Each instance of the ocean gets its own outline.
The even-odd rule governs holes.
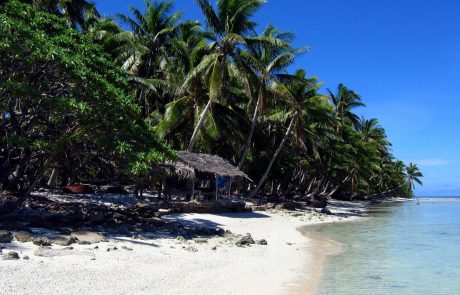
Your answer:
[[[340,243],[343,249],[326,258],[318,294],[432,294],[460,294],[460,198],[424,198],[417,201],[400,202],[380,204],[370,208],[370,216],[360,221],[354,221],[332,224],[316,225],[303,228],[307,231],[312,231]]]

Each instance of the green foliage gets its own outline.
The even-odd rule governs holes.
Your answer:
[[[68,27],[65,20],[16,1],[9,1],[0,7],[0,88],[1,113],[9,113],[9,118],[0,120],[2,155],[1,185],[17,190],[24,190],[41,179],[50,167],[61,166],[71,180],[92,178],[114,180],[121,175],[139,177],[151,174],[153,166],[175,155],[158,139],[152,128],[141,119],[139,105],[127,92],[127,76],[113,64],[101,47],[93,43],[90,38]]]

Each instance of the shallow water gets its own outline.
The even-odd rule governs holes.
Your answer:
[[[310,226],[305,230],[317,232],[329,238],[344,244],[344,251],[337,255],[328,256],[324,268],[324,274],[319,290],[320,294],[460,294],[460,198],[458,199],[424,199],[419,201],[419,205],[413,201],[385,204],[372,207],[370,213],[371,217],[361,221]]]

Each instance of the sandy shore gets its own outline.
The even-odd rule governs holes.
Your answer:
[[[218,226],[237,234],[250,233],[255,240],[265,239],[269,245],[254,245],[242,248],[227,241],[224,237],[212,238],[205,242],[198,243],[194,240],[182,241],[158,233],[158,238],[143,240],[111,236],[109,241],[90,245],[72,245],[74,249],[64,256],[50,257],[36,257],[33,252],[39,247],[29,243],[4,244],[3,254],[13,250],[18,252],[21,257],[28,256],[29,260],[22,259],[13,261],[0,260],[0,294],[125,294],[309,294],[313,293],[321,270],[323,255],[317,240],[303,236],[297,229],[301,226],[321,222],[336,222],[348,219],[337,216],[328,216],[316,213],[280,211],[276,213],[259,212],[212,215],[208,214],[185,214],[165,216],[165,218],[186,223],[214,226]],[[64,247],[53,246],[56,250]]]

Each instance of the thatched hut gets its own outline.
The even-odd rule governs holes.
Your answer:
[[[175,162],[170,162],[165,164],[165,167],[169,167],[170,175],[188,181],[188,189],[192,199],[197,195],[212,196],[213,200],[217,201],[219,188],[225,183],[227,184],[233,179],[239,177],[244,178],[248,178],[246,174],[221,157],[214,155],[193,153],[184,151],[180,151],[178,154],[179,160]]]

